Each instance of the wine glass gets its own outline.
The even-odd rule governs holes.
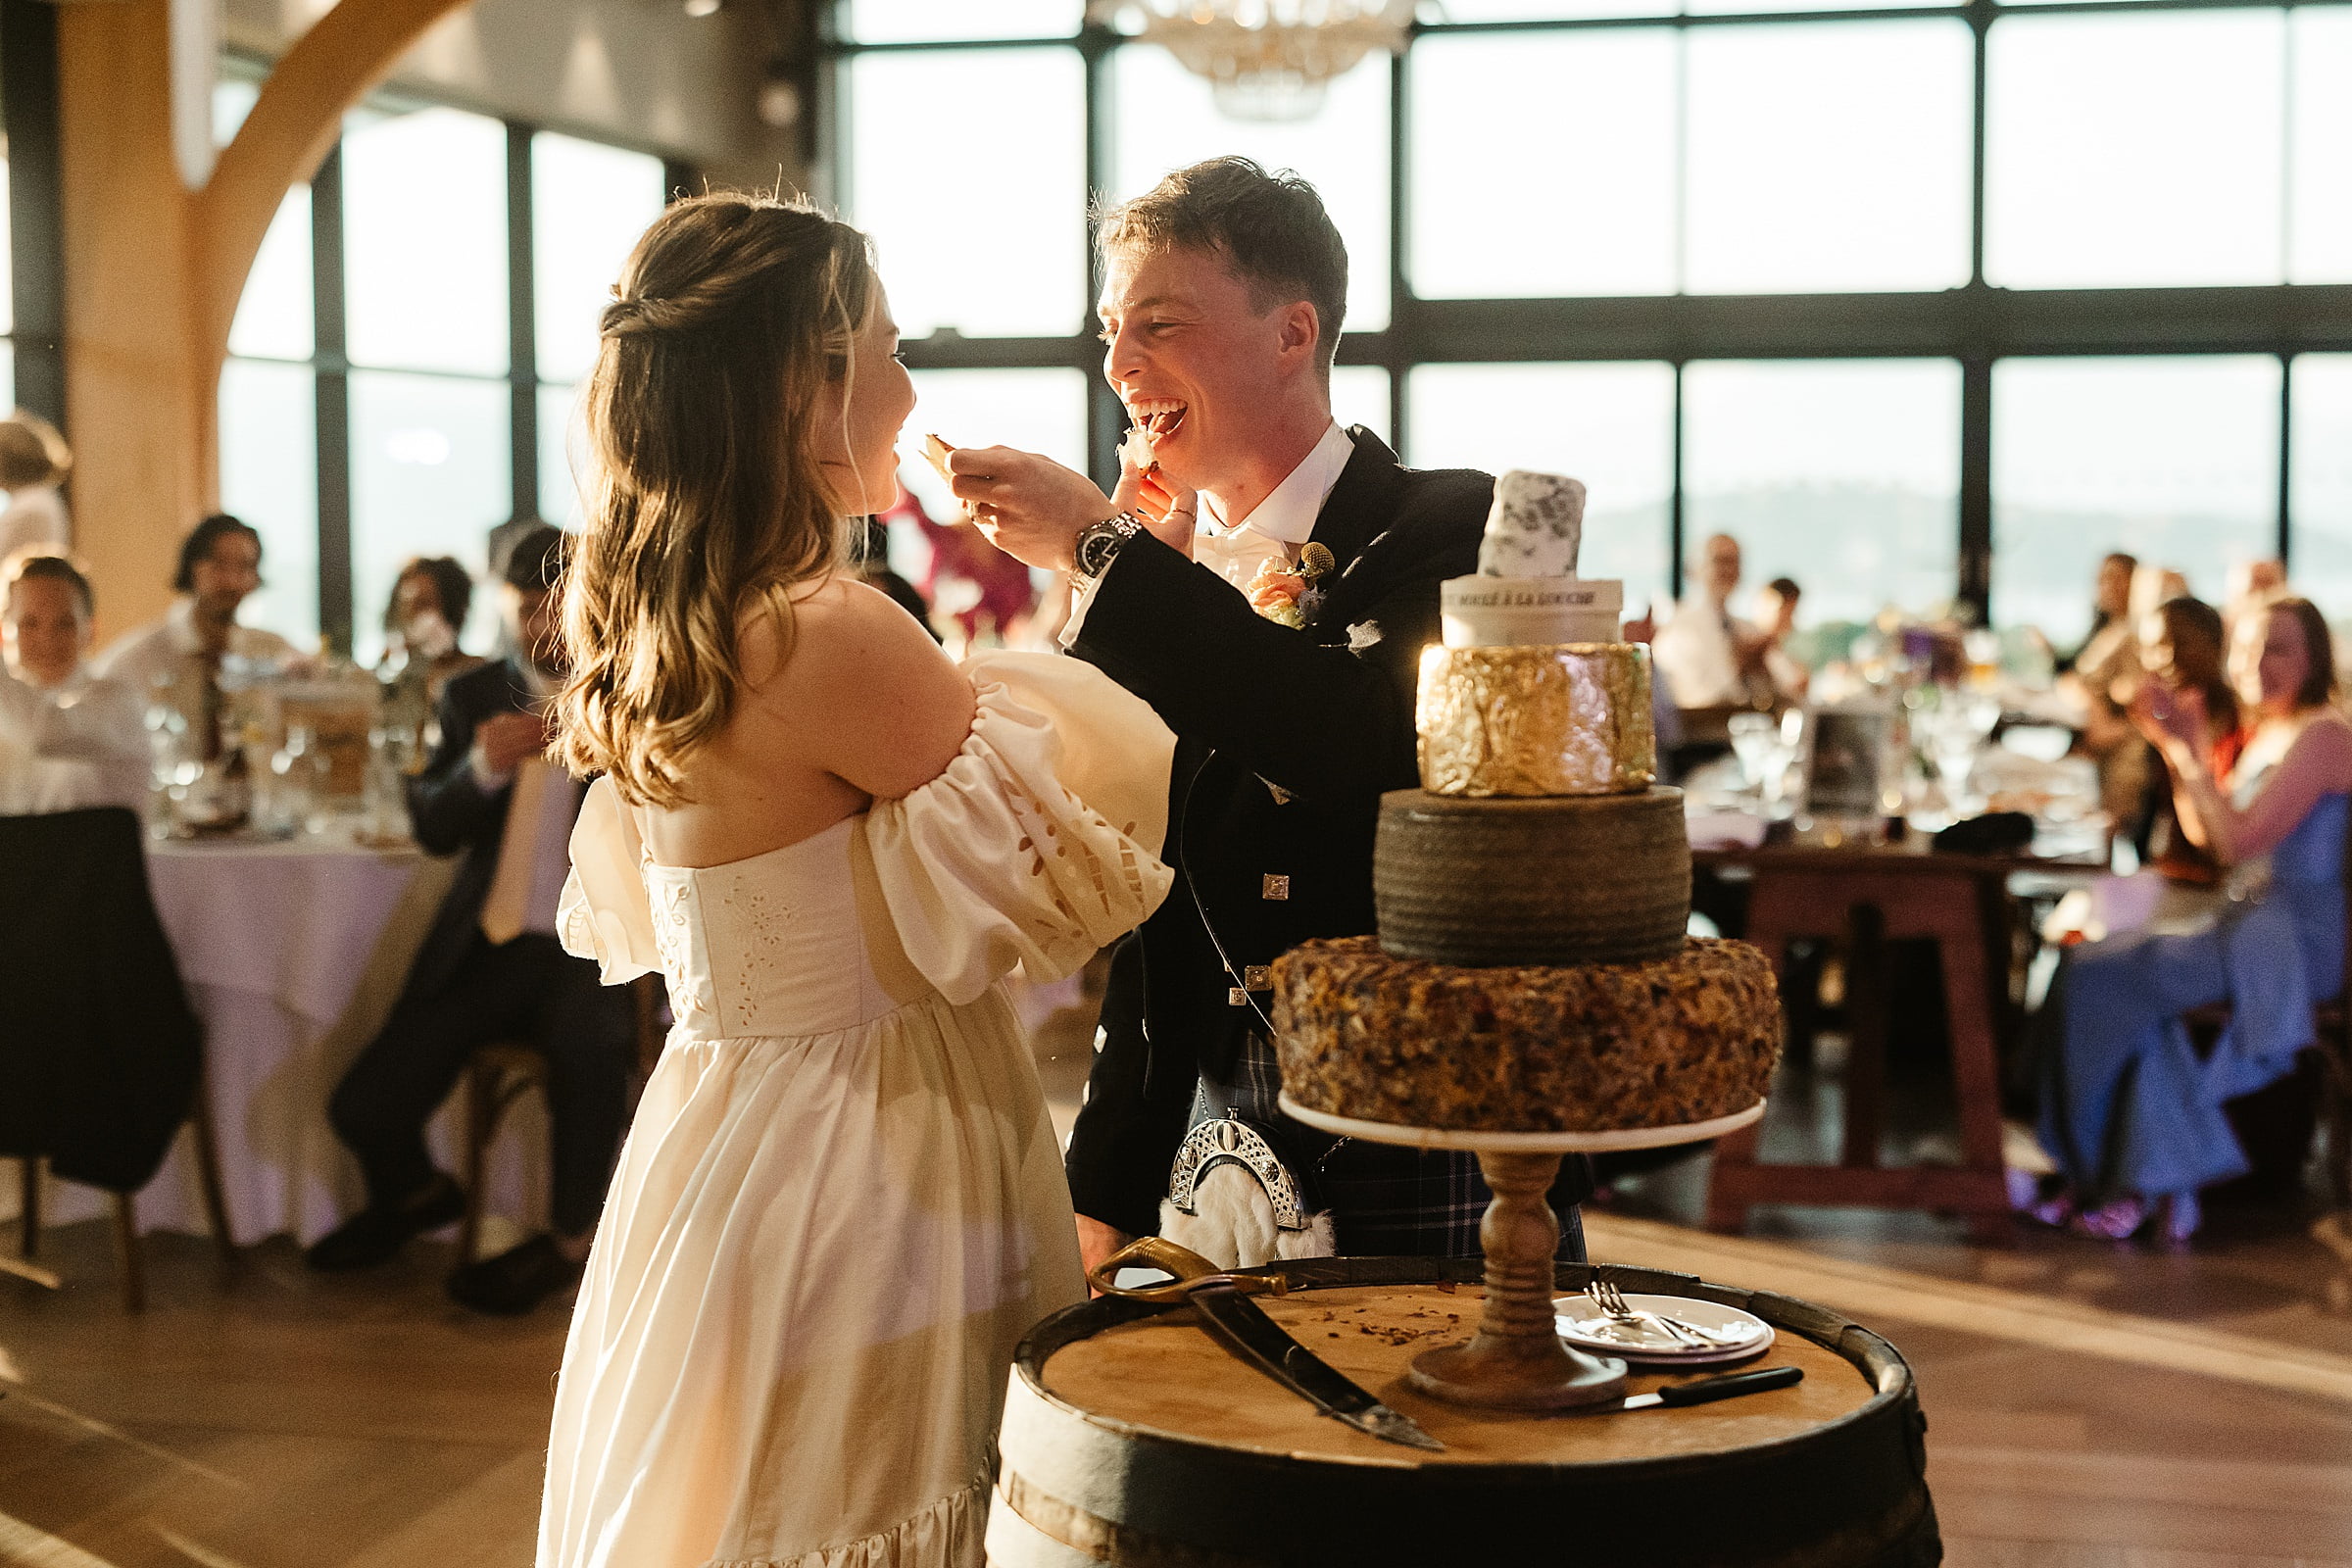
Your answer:
[[[1739,762],[1744,787],[1751,790],[1756,789],[1763,783],[1770,757],[1778,745],[1779,726],[1771,715],[1759,712],[1737,712],[1730,716],[1728,722],[1731,744]]]

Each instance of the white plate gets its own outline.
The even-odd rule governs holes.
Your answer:
[[[1582,1349],[1652,1364],[1700,1365],[1744,1359],[1761,1353],[1776,1342],[1776,1331],[1761,1318],[1738,1308],[1696,1298],[1627,1293],[1625,1299],[1631,1309],[1668,1315],[1703,1330],[1745,1333],[1748,1338],[1714,1348],[1699,1348],[1665,1343],[1663,1331],[1655,1331],[1659,1343],[1639,1343],[1616,1337],[1614,1326],[1587,1295],[1555,1297],[1555,1326],[1563,1339]]]

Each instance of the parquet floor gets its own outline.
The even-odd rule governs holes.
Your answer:
[[[1953,1568],[2352,1568],[2352,1235],[2338,1222],[2268,1211],[2216,1214],[2198,1252],[2177,1257],[2034,1232],[2007,1252],[1971,1249],[1936,1219],[1785,1209],[1760,1213],[1750,1236],[1725,1239],[1687,1228],[1704,1171],[1691,1161],[1633,1180],[1588,1221],[1594,1254],[1780,1290],[1836,1306],[1885,1332],[1915,1365],[1930,1420],[1931,1478]],[[119,1310],[105,1227],[93,1223],[53,1233],[46,1258],[69,1277],[57,1294],[0,1274],[0,1564],[65,1568],[523,1568],[530,1562],[542,1443],[564,1322],[556,1306],[518,1323],[470,1318],[439,1295],[446,1252],[428,1245],[376,1277],[310,1276],[283,1240],[253,1250],[229,1280],[195,1238],[150,1237],[151,1309],[134,1319]],[[1082,1076],[1087,1032],[1064,1014],[1038,1031],[1041,1061],[1055,1086]]]

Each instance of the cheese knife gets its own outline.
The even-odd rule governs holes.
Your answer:
[[[1105,1294],[1159,1302],[1185,1301],[1195,1308],[1206,1332],[1233,1354],[1312,1403],[1318,1411],[1381,1441],[1435,1452],[1446,1451],[1443,1445],[1407,1416],[1390,1407],[1302,1346],[1249,1298],[1255,1294],[1285,1294],[1289,1283],[1278,1276],[1233,1274],[1218,1269],[1213,1262],[1158,1237],[1146,1237],[1117,1251],[1089,1273],[1089,1284]],[[1170,1283],[1139,1287],[1119,1286],[1116,1276],[1128,1267],[1158,1269],[1172,1277]]]

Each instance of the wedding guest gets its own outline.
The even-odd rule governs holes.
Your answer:
[[[450,557],[418,558],[410,560],[397,575],[384,617],[387,663],[396,669],[395,685],[418,687],[426,703],[437,704],[450,679],[484,663],[480,657],[464,652],[459,640],[473,602],[473,577],[460,562]]]
[[[0,563],[24,551],[61,552],[70,542],[70,521],[59,488],[72,468],[72,454],[61,434],[50,422],[20,409],[0,423],[0,491],[7,493],[6,509],[0,509]]]
[[[1767,639],[1754,625],[1734,615],[1730,606],[1742,574],[1742,552],[1738,540],[1720,532],[1705,540],[1691,586],[1651,643],[1655,668],[1680,710],[1696,710],[1768,706],[1772,693],[1763,665]]]
[[[2193,703],[2201,718],[2194,748],[2210,757],[2217,776],[2228,777],[2242,741],[2239,705],[2226,671],[2222,615],[2206,603],[2184,595],[2168,601],[2139,622],[2139,653],[2145,675],[2177,703]],[[2170,774],[2159,769],[2151,782],[2155,798],[2148,803],[2149,833],[2144,860],[2169,880],[2207,885],[2219,882],[2222,870],[2209,853],[2182,834],[2173,803]]]
[[[411,1238],[458,1218],[465,1196],[425,1150],[424,1129],[479,1047],[497,1040],[525,1039],[547,1056],[552,1153],[551,1231],[453,1273],[448,1292],[462,1304],[496,1315],[521,1313],[576,1280],[589,1249],[624,1122],[634,1025],[626,993],[604,990],[595,964],[566,955],[557,939],[557,910],[582,788],[541,759],[551,734],[549,705],[564,670],[555,584],[564,558],[564,535],[547,526],[514,544],[500,597],[515,655],[454,677],[439,703],[440,745],[407,793],[416,838],[430,854],[465,857],[388,1022],[348,1070],[329,1102],[330,1123],[360,1163],[368,1194],[367,1207],[309,1249],[310,1266],[331,1272],[371,1266],[392,1257]]]
[[[2352,724],[2335,709],[2332,647],[2326,621],[2308,601],[2282,598],[2243,623],[2230,651],[2230,677],[2252,727],[2232,768],[2223,769],[2204,702],[2194,689],[2145,682],[2133,706],[2132,719],[2162,754],[2182,832],[2229,872],[2230,888],[2209,893],[2204,923],[2192,931],[2128,932],[2067,950],[2034,1029],[2040,1092],[2039,1140],[2062,1170],[2066,1190],[2039,1202],[2035,1216],[2118,1239],[2156,1221],[2162,1238],[2183,1244],[2199,1225],[2198,1191],[2249,1169],[2222,1106],[2287,1074],[2313,1032],[2312,1004],[2337,994],[2343,978],[2347,799],[2352,796]],[[2188,1008],[2227,1002],[2231,1018],[2209,1059],[2198,1059],[2180,1015]]]
[[[1788,652],[1787,646],[1795,629],[1795,620],[1802,590],[1791,577],[1776,577],[1759,590],[1757,621],[1761,671],[1773,694],[1773,708],[1780,709],[1803,703],[1809,686],[1810,670]]]
[[[2130,629],[2131,657],[2125,661],[2128,676],[2135,678],[2138,671],[2137,652],[2140,628],[2148,615],[2171,599],[2189,596],[2190,590],[2184,573],[2175,567],[2143,563],[2133,573],[2126,623]]]
[[[2232,633],[2237,622],[2271,600],[2289,592],[2285,563],[2277,557],[2235,562],[2230,568],[2226,581],[2226,593],[2222,612],[2226,637]]]
[[[0,633],[5,639],[7,672],[0,675],[0,816],[60,811],[106,805],[142,808],[148,792],[150,761],[141,694],[121,681],[95,675],[86,663],[94,620],[94,596],[88,578],[66,557],[32,556],[18,559],[0,589]]]
[[[182,541],[172,585],[178,597],[162,619],[122,635],[97,658],[97,672],[124,682],[148,701],[163,699],[181,709],[208,738],[214,734],[220,708],[220,680],[224,660],[233,658],[266,672],[302,662],[294,646],[273,632],[240,624],[236,617],[243,601],[261,586],[262,540],[256,530],[231,514],[218,514],[204,518]]]
[[[2135,607],[2166,580],[2166,570],[2118,552],[2104,559],[2097,580],[2097,606],[2092,633],[2076,653],[2058,688],[2080,712],[2078,750],[2096,764],[2102,804],[2119,835],[2144,849],[2149,828],[2144,804],[2157,768],[2154,760],[2127,712],[2141,674]],[[2140,612],[2153,610],[2158,600],[2147,600]]]
[[[2116,650],[2130,645],[2128,612],[2133,578],[2139,564],[2135,557],[2124,552],[2112,552],[2102,559],[2095,577],[2093,612],[2090,624],[2081,644],[2057,657],[2056,667],[2060,674],[2072,673],[2087,661],[2095,667],[2116,658]]]
[[[1330,1137],[1280,1111],[1266,965],[1300,941],[1372,931],[1371,847],[1381,792],[1416,782],[1414,698],[1420,650],[1439,636],[1439,583],[1473,571],[1494,481],[1483,472],[1406,469],[1371,432],[1335,423],[1328,387],[1347,299],[1348,253],[1318,195],[1304,180],[1229,157],[1182,169],[1102,219],[1103,371],[1151,449],[1148,464],[1129,447],[1116,502],[1059,464],[999,446],[951,453],[954,488],[1002,550],[1030,566],[1077,576],[1079,597],[1061,635],[1070,650],[1151,704],[1179,734],[1169,856],[1186,885],[1113,956],[1088,1096],[1067,1149],[1067,1170],[1090,1261],[1152,1230],[1229,1263],[1324,1252],[1474,1256],[1487,1194],[1471,1158]],[[1241,1164],[1219,1164],[1182,1205],[1171,1195],[1172,1168],[1186,1137],[1241,1137],[1240,1121],[1275,1149],[1284,1203]],[[1570,1255],[1582,1255],[1575,1204],[1591,1192],[1584,1161],[1571,1161],[1554,1196]],[[1321,1218],[1281,1231],[1273,1218],[1295,1194],[1309,1211],[1319,1184]]]

